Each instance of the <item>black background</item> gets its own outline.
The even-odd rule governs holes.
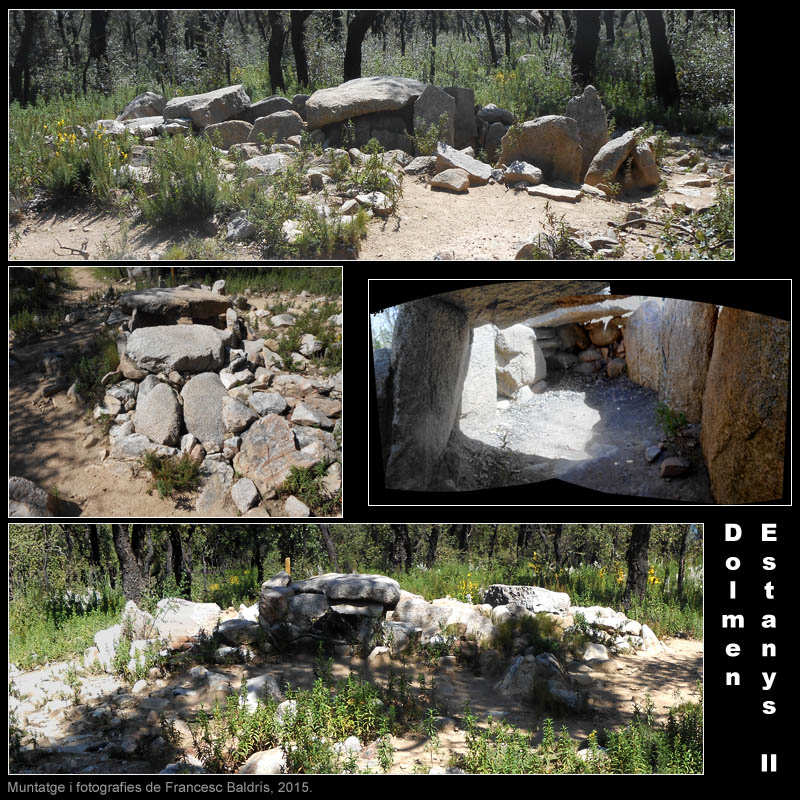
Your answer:
[[[713,788],[742,776],[771,778],[761,773],[761,753],[778,753],[778,775],[792,771],[791,755],[795,747],[789,724],[792,711],[793,655],[788,652],[787,628],[795,623],[792,596],[795,554],[792,509],[787,503],[729,507],[670,504],[593,492],[557,481],[490,492],[442,495],[387,492],[384,488],[378,440],[368,312],[418,297],[463,287],[463,279],[473,283],[532,278],[532,264],[396,263],[369,264],[354,262],[343,267],[343,297],[346,320],[344,360],[348,369],[348,433],[343,450],[345,522],[641,522],[691,522],[704,524],[705,560],[705,775],[684,778],[695,781],[713,780]],[[145,787],[170,781],[207,787],[191,795],[219,795],[210,786],[250,785],[249,795],[285,793],[318,796],[330,791],[351,791],[356,786],[367,791],[414,781],[414,791],[432,792],[441,788],[418,776],[157,776],[13,776],[8,779],[22,784],[72,782],[77,793],[77,782]],[[714,279],[612,279],[612,293],[676,297],[721,304],[790,319],[792,289],[790,280],[736,280],[724,277]],[[478,778],[484,779],[483,789],[498,790],[498,783],[525,780],[519,776],[463,776],[456,790],[463,790],[466,779],[474,789]],[[740,631],[721,630],[722,613],[744,613],[746,626]],[[745,533],[738,544],[723,542],[724,523],[740,523]],[[761,544],[760,524],[778,523],[778,544]],[[761,631],[760,616],[768,612],[778,614],[777,631]],[[779,672],[771,693],[761,690],[761,670]],[[724,672],[737,669],[742,675],[741,687],[723,687]],[[741,557],[742,567],[736,575],[726,572],[723,561],[733,554]],[[778,658],[761,659],[760,642],[776,642]],[[762,555],[776,555],[778,569],[768,573],[761,570]],[[742,655],[734,659],[724,656],[724,646],[733,640],[741,645]],[[767,717],[760,712],[763,699],[776,700],[777,714]],[[728,580],[737,579],[739,601],[727,601]],[[766,601],[762,588],[768,579],[775,585],[776,601]],[[551,263],[546,267],[560,273],[568,264]],[[790,498],[790,475],[787,463],[785,498]],[[651,267],[651,263],[635,265],[638,273]],[[663,263],[659,265],[666,273],[676,265]],[[118,794],[141,795],[143,791],[126,791]],[[279,792],[282,783],[292,789]],[[791,440],[787,429],[787,455]],[[686,265],[698,271],[701,265]]]

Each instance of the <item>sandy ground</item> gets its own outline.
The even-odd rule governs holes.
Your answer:
[[[697,445],[686,455],[692,466],[690,472],[683,477],[665,479],[660,476],[661,461],[673,452],[668,444],[662,456],[650,464],[645,457],[646,449],[664,439],[664,430],[659,426],[656,411],[658,399],[656,392],[631,382],[625,375],[611,380],[603,373],[589,377],[566,373],[550,373],[545,391],[524,402],[511,402],[509,409],[496,411],[491,425],[467,427],[463,420],[460,428],[465,435],[494,448],[506,448],[515,453],[535,457],[535,480],[559,479],[591,489],[610,493],[697,503],[713,503],[707,470]],[[531,478],[527,472],[522,477]]]
[[[144,475],[129,477],[112,473],[101,461],[104,443],[91,419],[91,408],[78,409],[68,401],[64,391],[49,397],[42,396],[39,371],[22,369],[15,372],[9,386],[9,474],[26,477],[46,489],[54,491],[67,505],[71,516],[111,517],[116,516],[173,516],[176,510],[174,501],[161,499],[156,492],[150,494],[149,481]],[[44,353],[54,347],[71,349],[78,353],[96,334],[105,314],[96,312],[84,320],[20,349],[32,364]],[[73,276],[78,287],[66,293],[65,303],[77,306],[90,294],[107,289],[109,284],[95,278],[89,269],[75,267]],[[84,446],[91,433],[97,433],[98,443],[89,447]],[[181,509],[184,515],[193,516],[191,509]]]
[[[25,366],[14,370],[9,381],[9,474],[27,478],[43,488],[56,494],[64,507],[64,516],[115,517],[208,517],[216,514],[194,510],[195,494],[175,499],[163,499],[151,487],[150,475],[136,464],[132,465],[133,472],[117,462],[101,460],[108,441],[91,418],[92,407],[78,408],[68,400],[65,390],[46,398],[42,393],[43,385],[38,365],[43,355],[52,348],[79,354],[97,334],[108,312],[93,311],[88,307],[87,317],[31,344],[14,348],[14,354]],[[96,279],[89,268],[74,267],[73,276],[77,287],[65,294],[64,303],[71,306],[80,306],[82,300],[92,294],[105,291],[110,283]],[[267,299],[254,297],[250,299],[252,307],[264,307]],[[120,291],[128,291],[131,286],[119,282],[115,287]],[[97,442],[86,446],[93,437]]]
[[[405,175],[397,218],[371,221],[357,258],[364,260],[430,260],[437,256],[455,260],[513,260],[520,247],[545,225],[545,199],[495,184],[471,188],[468,193],[458,195],[431,189],[423,179]],[[211,242],[213,236],[185,228],[172,228],[157,231],[123,217],[83,209],[29,213],[9,227],[9,260],[37,261],[120,259],[150,260],[151,254],[162,254],[169,246],[195,234]],[[660,216],[665,209],[652,209],[653,192],[611,201],[585,195],[578,203],[550,201],[551,210],[576,230],[578,236],[605,235],[610,231],[608,223],[624,221],[626,213],[634,208],[648,208],[647,216]],[[642,230],[629,229],[615,234],[625,246],[621,260],[642,260],[651,256],[650,248],[659,242],[660,229],[651,225]],[[700,206],[714,202],[715,187],[692,189],[685,201]],[[700,176],[662,170],[670,192],[680,188],[686,180]],[[255,246],[228,246],[230,256],[242,260],[259,260]],[[721,166],[724,162],[708,159],[709,164]]]
[[[187,671],[150,683],[143,695],[129,696],[130,688],[111,675],[85,676],[82,692],[92,699],[66,710],[62,717],[45,712],[26,715],[28,724],[40,724],[48,739],[45,749],[29,768],[32,772],[158,772],[176,753],[168,754],[142,761],[143,752],[122,756],[113,745],[119,738],[132,735],[155,736],[159,731],[159,716],[174,720],[181,735],[181,747],[188,756],[196,754],[185,722],[193,720],[202,704],[208,709],[214,702],[210,693],[200,691],[190,698],[173,696],[174,689],[197,687]],[[487,717],[510,724],[540,740],[543,715],[495,692],[496,677],[476,676],[467,666],[431,667],[410,663],[373,668],[361,658],[345,656],[334,659],[332,677],[344,678],[352,671],[371,681],[384,684],[390,671],[405,671],[408,680],[418,687],[420,674],[424,674],[426,686],[435,686],[433,703],[439,716],[438,747],[421,733],[391,738],[395,753],[392,773],[426,772],[433,766],[447,766],[452,756],[466,751],[466,735],[462,727],[462,714],[467,703],[481,727],[487,726]],[[631,720],[635,703],[642,707],[648,697],[653,701],[656,720],[665,722],[669,706],[698,698],[698,684],[703,678],[703,641],[674,639],[665,641],[666,650],[613,657],[604,672],[591,672],[592,702],[588,711],[552,719],[557,732],[565,724],[572,737],[582,741],[594,730],[623,727]],[[287,660],[272,658],[250,666],[216,666],[209,669],[227,676],[230,687],[237,689],[243,679],[270,672],[280,684],[310,689],[315,679],[315,656],[298,654]],[[13,676],[16,690],[24,696],[38,689],[53,697],[58,688],[58,673],[64,673],[66,663]],[[110,705],[123,722],[108,734],[98,730],[87,716],[99,705]],[[376,742],[365,742],[358,759],[358,769],[379,772]],[[112,747],[96,752],[80,752],[97,737],[112,743]],[[62,749],[48,755],[47,747]]]

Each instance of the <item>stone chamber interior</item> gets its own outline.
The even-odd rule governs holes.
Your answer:
[[[678,299],[604,294],[609,283],[585,281],[524,281],[458,291],[405,303],[386,316],[394,321],[390,347],[374,349],[377,405],[386,488],[416,491],[459,492],[534,484],[551,479],[609,494],[691,503],[773,502],[782,498],[789,367],[789,322],[735,308]]]

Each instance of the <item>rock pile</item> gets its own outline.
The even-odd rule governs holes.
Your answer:
[[[348,220],[361,207],[370,215],[386,216],[394,211],[391,199],[381,192],[361,193],[335,190],[336,162],[361,163],[365,155],[358,149],[374,138],[385,148],[386,179],[398,183],[403,172],[412,176],[431,172],[430,185],[437,190],[461,193],[494,180],[554,201],[578,202],[583,193],[613,193],[611,185],[620,183],[625,191],[658,185],[659,176],[650,140],[641,141],[641,128],[608,141],[607,114],[593,86],[569,101],[565,115],[552,115],[518,123],[513,113],[493,104],[476,106],[473,91],[462,87],[438,87],[407,78],[380,76],[357,79],[290,99],[276,95],[253,103],[240,84],[202,94],[168,99],[149,91],[133,99],[115,120],[99,120],[93,125],[111,136],[131,134],[140,139],[123,170],[146,184],[151,180],[150,155],[159,135],[207,135],[225,155],[221,163],[226,178],[234,172],[239,159],[249,180],[259,182],[293,165],[304,135],[324,150],[305,167],[308,192],[302,197],[324,217],[337,214]],[[229,222],[228,237],[230,241],[244,241],[254,233],[243,210]],[[417,157],[417,142],[433,128],[439,129],[435,155]],[[287,220],[282,234],[290,243],[302,234],[299,220]],[[488,164],[474,156],[485,151]],[[317,194],[326,188],[325,198]]]
[[[196,509],[215,515],[269,515],[263,502],[273,500],[292,467],[309,467],[328,461],[326,488],[333,495],[341,488],[341,372],[330,378],[317,378],[283,370],[283,360],[277,353],[279,337],[294,326],[297,316],[326,298],[313,298],[306,292],[295,298],[293,313],[272,314],[262,308],[249,312],[247,297],[226,298],[223,280],[211,287],[181,286],[176,289],[150,289],[121,295],[119,305],[128,315],[112,312],[120,359],[118,371],[105,377],[106,395],[93,414],[110,421],[106,464],[116,472],[131,473],[145,453],[166,456],[187,455],[200,464],[201,486]],[[309,364],[308,358],[324,347],[312,334],[304,334],[298,352],[290,354],[295,366],[302,370]],[[308,516],[309,508],[293,497],[271,510],[279,515]],[[341,329],[341,313],[328,321],[334,328]]]

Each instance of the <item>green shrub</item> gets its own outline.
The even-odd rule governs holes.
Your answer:
[[[71,376],[76,384],[76,390],[81,397],[91,402],[101,402],[105,394],[105,386],[101,383],[102,379],[107,373],[115,371],[119,364],[119,354],[115,339],[107,332],[96,337],[88,346],[85,353],[72,365]]]
[[[218,168],[220,157],[208,137],[176,136],[164,137],[156,144],[151,163],[152,177],[152,189],[147,191],[141,185],[137,189],[137,201],[143,217],[151,224],[185,223],[196,224],[205,220],[217,210],[220,199],[219,173]]]
[[[292,466],[288,475],[284,482],[278,490],[279,496],[283,497],[293,495],[302,501],[309,509],[312,516],[338,516],[341,512],[341,491],[331,494],[326,490],[322,482],[330,462],[324,461],[310,467],[300,467]]]
[[[169,456],[159,456],[151,452],[146,452],[142,459],[142,466],[152,474],[151,491],[154,487],[162,498],[171,497],[196,490],[200,482],[200,464],[185,453],[179,457]]]

